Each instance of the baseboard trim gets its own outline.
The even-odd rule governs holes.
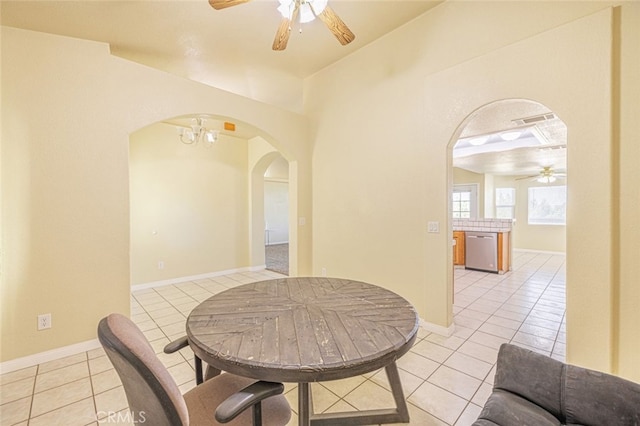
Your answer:
[[[536,253],[540,254],[559,255],[566,255],[566,252],[552,251],[541,250],[529,249],[514,248],[513,251],[516,252]]]
[[[95,349],[102,347],[97,339],[87,341],[59,348],[58,348],[0,363],[0,374],[3,374],[34,366],[40,364]]]
[[[236,268],[222,271],[213,272],[202,274],[175,278],[140,284],[132,285],[131,292],[147,289],[159,287],[191,281],[210,278],[214,278],[220,276],[243,272],[254,272],[262,270],[266,268],[266,265],[260,265],[260,266]]]
[[[426,330],[440,335],[448,337],[452,335],[455,331],[455,324],[451,324],[448,328],[440,325],[428,322],[420,318],[419,322],[420,326]]]

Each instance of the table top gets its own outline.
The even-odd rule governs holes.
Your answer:
[[[187,334],[192,348],[199,357],[212,366],[224,371],[257,379],[284,382],[309,382],[340,379],[366,373],[384,367],[406,353],[414,343],[418,328],[418,316],[413,306],[402,297],[386,289],[367,283],[342,279],[318,277],[299,277],[269,280],[242,285],[217,294],[198,305],[190,314],[187,321]]]

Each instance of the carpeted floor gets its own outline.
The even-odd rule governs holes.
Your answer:
[[[289,276],[289,258],[288,254],[289,250],[289,246],[288,242],[283,244],[274,244],[265,246],[266,269]]]

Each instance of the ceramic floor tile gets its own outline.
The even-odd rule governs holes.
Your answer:
[[[189,364],[185,362],[181,362],[181,363],[173,366],[167,369],[173,378],[176,384],[180,385],[194,379],[195,375],[195,371]]]
[[[505,338],[482,332],[483,331],[477,331],[467,340],[472,342],[498,350],[502,344],[509,342],[509,338]]]
[[[457,420],[467,405],[467,400],[456,395],[426,381],[409,397],[409,401],[421,409],[441,420],[451,425]]]
[[[89,366],[90,374],[93,375],[97,374],[101,372],[109,370],[114,368],[113,365],[106,355],[101,357],[92,359],[89,360]]]
[[[446,366],[441,366],[427,381],[467,400],[471,399],[481,385],[482,381]]]
[[[20,380],[11,382],[0,386],[0,405],[3,405],[7,403],[28,397],[32,395],[34,389],[35,377],[30,377]]]
[[[551,352],[554,344],[554,340],[552,340],[522,332],[518,332],[513,338],[513,342],[517,343],[521,343],[532,347],[540,349],[546,352]]]
[[[86,361],[80,363],[74,364],[54,370],[42,374],[38,374],[36,378],[35,389],[36,393],[40,392],[72,382],[89,376],[88,362]]]
[[[313,409],[315,413],[322,413],[334,404],[340,399],[336,394],[332,392],[321,384],[317,383],[311,384],[311,389],[313,405]]]
[[[456,422],[454,426],[471,426],[475,421],[478,417],[481,411],[482,411],[482,407],[474,404],[468,404],[463,412]]]
[[[35,417],[48,412],[68,405],[92,396],[92,389],[89,377],[38,393],[34,394],[31,415]]]
[[[115,369],[110,369],[97,374],[91,376],[93,391],[96,394],[101,393],[114,388],[118,387],[122,385],[121,381]]]
[[[25,420],[29,419],[32,397],[27,397],[7,403],[0,406],[0,425],[13,425]]]
[[[475,404],[479,406],[483,407],[493,390],[493,385],[486,382],[483,382],[471,400]]]
[[[339,397],[343,397],[365,381],[367,379],[363,376],[357,376],[355,377],[338,380],[322,382],[321,384],[332,392]],[[384,375],[384,372],[381,373]]]
[[[93,398],[89,397],[66,406],[39,416],[31,418],[29,422],[29,426],[83,426],[91,423],[97,420],[95,407]]]
[[[0,375],[0,385],[2,385],[27,378],[35,376],[37,372],[38,366],[32,366],[34,367],[29,367]]]
[[[465,354],[490,364],[494,364],[497,359],[498,350],[484,346],[474,342],[467,341],[460,347],[459,352]]]
[[[454,350],[458,348],[464,343],[464,339],[456,336],[445,336],[439,335],[435,333],[431,333],[426,339],[426,340],[444,347]]]
[[[406,371],[422,379],[427,379],[438,367],[440,364],[414,352],[410,351],[398,360],[397,363],[398,368]]]
[[[411,350],[413,352],[423,356],[439,363],[444,362],[453,352],[452,350],[435,344],[424,340],[413,346]]]
[[[395,407],[394,399],[390,391],[387,390],[371,381],[367,380],[343,398],[346,402],[360,410],[369,410]]]
[[[399,374],[402,388],[405,398],[416,390],[424,381],[424,379],[420,378],[401,369],[399,369]],[[382,370],[370,378],[372,381],[388,390],[392,390],[388,380],[385,370]]]
[[[41,364],[38,367],[38,374],[42,374],[56,369],[83,362],[87,362],[87,356],[86,351],[78,354],[62,358],[52,361]]]
[[[486,322],[482,326],[478,328],[478,332],[500,338],[503,340],[510,340],[514,336],[517,331],[517,329],[508,328]]]
[[[108,418],[114,414],[121,411],[127,409],[128,405],[124,389],[122,386],[94,395],[97,416],[99,420],[101,419]]]
[[[481,380],[485,379],[492,368],[492,364],[483,361],[461,353],[457,352],[450,356],[444,364],[445,365]]]

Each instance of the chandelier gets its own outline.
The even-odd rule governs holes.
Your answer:
[[[178,127],[178,135],[181,142],[189,145],[196,144],[200,142],[207,147],[211,147],[218,140],[218,131],[205,128],[205,119],[198,117],[192,119],[190,128]]]

